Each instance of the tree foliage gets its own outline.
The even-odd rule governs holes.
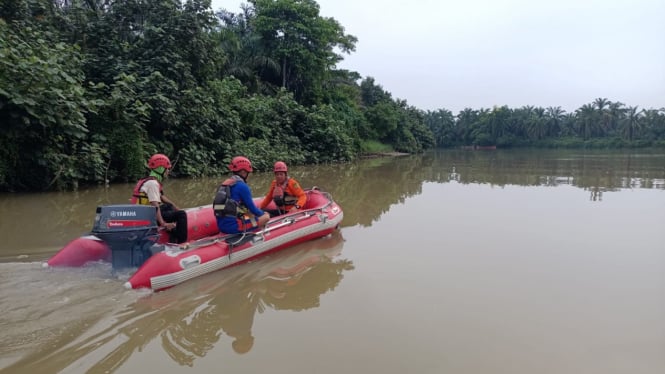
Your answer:
[[[209,0],[75,0],[13,0],[0,3],[0,191],[72,189],[82,185],[134,180],[145,173],[145,160],[154,152],[166,153],[173,159],[173,176],[192,177],[225,173],[230,158],[241,153],[251,158],[259,170],[268,170],[277,158],[292,164],[344,162],[357,158],[368,143],[404,152],[419,152],[434,146],[481,145],[512,146],[530,144],[549,146],[599,144],[640,146],[665,144],[665,112],[655,109],[645,110],[600,98],[570,114],[558,108],[520,108],[466,109],[455,115],[446,110],[422,111],[395,97],[371,77],[336,67],[345,54],[354,52],[357,41],[336,19],[321,16],[315,0],[250,0],[237,15],[225,10],[212,11]]]
[[[95,111],[95,102],[86,97],[86,82],[81,66],[81,56],[78,46],[60,42],[52,31],[43,32],[38,29],[38,22],[34,24],[18,22],[11,25],[0,19],[0,65],[0,121],[2,125],[2,135],[0,139],[0,183],[26,189],[54,186],[60,188],[68,188],[84,177],[81,163],[95,148],[86,146],[86,139],[89,134],[85,115]]]
[[[453,146],[503,146],[578,147],[631,147],[662,146],[665,129],[665,109],[640,109],[636,106],[628,107],[620,102],[614,102],[605,98],[597,98],[593,102],[583,105],[573,113],[567,113],[559,107],[544,108],[529,106],[513,109],[506,106],[476,110],[469,108],[463,110],[455,117],[447,110],[429,111],[425,113],[425,123],[433,133],[436,146],[442,147]]]

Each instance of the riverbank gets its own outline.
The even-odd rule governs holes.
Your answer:
[[[371,158],[388,157],[392,157],[405,156],[410,155],[410,153],[396,152],[393,151],[389,152],[376,152],[364,153],[360,155],[360,158]]]

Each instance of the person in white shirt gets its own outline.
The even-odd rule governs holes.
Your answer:
[[[168,157],[163,154],[155,154],[149,159],[148,164],[149,169],[151,170],[149,176],[138,181],[134,189],[131,201],[134,204],[152,205],[156,207],[156,216],[158,225],[171,232],[171,240],[177,243],[182,243],[187,241],[187,237],[188,229],[186,212],[178,208],[176,204],[164,194],[161,183],[164,178],[168,176],[172,165]]]

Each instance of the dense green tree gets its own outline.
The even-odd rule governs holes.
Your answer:
[[[88,132],[85,114],[95,110],[95,103],[87,100],[83,72],[81,68],[81,56],[77,47],[60,42],[54,33],[40,31],[39,21],[25,20],[16,20],[9,24],[0,18],[0,122],[2,126],[0,137],[0,186],[9,189],[31,189],[66,188],[73,187],[85,171],[81,164],[83,160],[94,156],[95,149],[85,146],[84,141]],[[18,11],[12,14],[23,14]]]
[[[592,104],[585,104],[576,111],[577,117],[577,128],[579,132],[582,136],[585,141],[595,135],[600,127],[600,123],[598,113]]]
[[[250,23],[253,17],[253,8],[245,4],[242,8],[242,13],[238,14],[223,10],[217,13],[222,25],[218,33],[219,42],[223,51],[222,66],[222,72],[224,76],[231,75],[242,81],[249,89],[251,93],[276,94],[278,86],[262,80],[261,77],[266,75],[275,76],[280,73],[280,65],[270,57],[260,35],[252,30]]]
[[[637,107],[630,107],[626,110],[627,115],[623,121],[622,126],[622,134],[628,139],[631,143],[639,130],[641,126],[641,120],[640,116],[641,112],[639,112]]]
[[[296,100],[305,104],[320,104],[323,98],[322,83],[330,79],[329,72],[343,59],[335,50],[347,53],[355,51],[356,36],[344,34],[344,29],[334,18],[327,18],[319,16],[319,5],[313,0],[249,0],[254,8],[254,16],[251,20],[253,29],[259,35],[270,54],[281,66],[279,76],[272,76],[267,71],[263,78],[274,83],[280,82],[282,87],[294,93]]]
[[[435,111],[428,111],[425,115],[425,123],[429,128],[434,136],[435,146],[441,147],[454,145],[457,139],[455,131],[455,117],[451,111],[444,109],[440,109]]]
[[[548,127],[547,135],[556,137],[560,135],[562,131],[562,124],[565,112],[559,105],[555,107],[549,107],[546,109],[547,123],[547,129]]]
[[[483,145],[514,146],[665,146],[665,110],[632,107],[600,97],[568,114],[559,107],[467,108],[455,115],[446,109],[424,112],[393,96],[371,77],[337,68],[343,54],[353,52],[356,41],[336,20],[320,16],[318,4],[312,0],[251,0],[238,15],[222,10],[213,15],[209,0],[120,0],[16,0],[0,2],[0,190],[40,190],[74,188],[81,184],[132,180],[144,174],[145,160],[153,152],[167,153],[174,162],[173,176],[197,176],[224,173],[230,158],[240,153],[251,157],[259,170],[267,170],[278,157],[292,164],[349,161],[363,150],[384,149],[418,153],[433,146]]]

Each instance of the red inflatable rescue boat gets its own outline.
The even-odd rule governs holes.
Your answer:
[[[329,194],[314,188],[307,191],[307,203],[300,211],[272,218],[262,231],[227,235],[219,233],[211,205],[186,209],[188,222],[188,242],[180,244],[169,243],[169,233],[157,227],[154,207],[142,205],[111,205],[98,207],[92,232],[70,242],[44,264],[50,267],[77,267],[93,261],[110,261],[114,269],[137,268],[125,284],[126,288],[148,288],[160,290],[174,286],[189,279],[247,261],[256,257],[306,241],[325,236],[338,229],[343,217],[342,209]]]

